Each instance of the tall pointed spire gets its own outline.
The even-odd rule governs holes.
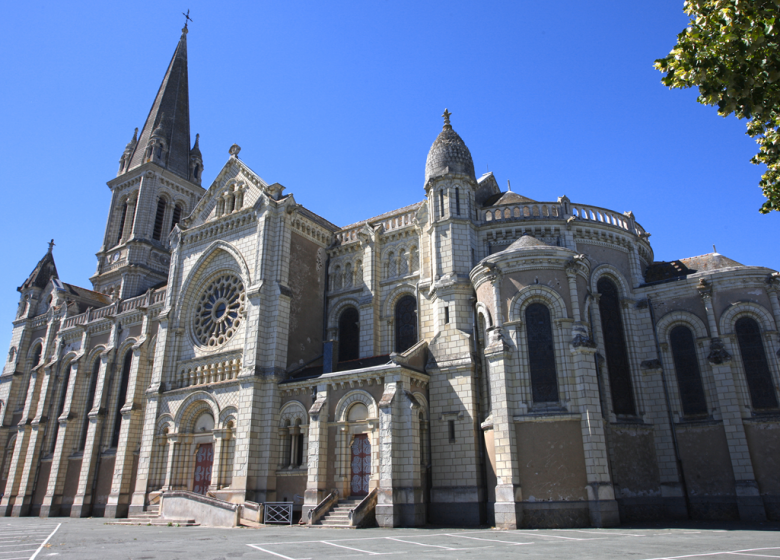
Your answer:
[[[185,27],[152,106],[137,143],[128,169],[139,166],[148,161],[154,161],[184,179],[190,179],[190,134],[186,36],[189,30]],[[164,141],[163,150],[159,149],[159,144],[155,144],[156,150],[148,150],[153,133],[161,134]]]

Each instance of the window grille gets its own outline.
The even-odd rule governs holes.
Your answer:
[[[525,316],[527,328],[528,356],[533,398],[533,402],[555,402],[559,400],[554,352],[554,348],[549,309],[543,303],[533,303],[526,308]]]
[[[683,412],[684,416],[706,415],[708,410],[698,362],[693,334],[688,327],[680,325],[673,328],[670,334],[670,342]]]
[[[339,318],[339,362],[357,359],[359,358],[359,313],[355,308],[351,307],[342,312]]]
[[[597,290],[601,295],[599,303],[600,314],[611,393],[613,410],[617,415],[636,415],[628,353],[626,345],[621,313],[619,295],[617,288],[613,282],[606,278],[601,278],[597,284]]]
[[[755,320],[749,317],[743,317],[736,321],[735,328],[744,370],[753,408],[758,410],[765,409],[778,409],[778,402],[767,360],[759,325]]]

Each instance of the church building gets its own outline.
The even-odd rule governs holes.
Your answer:
[[[197,136],[190,137],[186,27],[144,124],[121,152],[105,228],[90,289],[66,283],[58,276],[52,245],[21,286],[9,351],[0,376],[0,516],[121,517],[148,511],[169,492],[191,493],[234,504],[289,502],[304,521],[315,523],[339,502],[369,514],[379,526],[607,527],[630,521],[675,518],[780,520],[780,273],[762,266],[746,266],[717,253],[657,263],[649,237],[632,212],[618,212],[552,194],[543,202],[501,189],[493,172],[476,177],[472,155],[446,110],[426,160],[420,202],[341,227],[303,206],[307,193],[290,193],[278,182],[269,183],[243,161],[237,144],[211,185],[202,185],[204,165]]]

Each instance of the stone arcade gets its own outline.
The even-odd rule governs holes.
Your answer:
[[[201,184],[204,161],[190,138],[185,28],[145,124],[121,153],[118,175],[107,183],[113,195],[91,290],[68,284],[59,279],[51,247],[21,286],[11,345],[0,379],[0,508],[2,515],[121,517],[146,510],[165,491],[184,490],[235,503],[289,501],[305,516],[323,501],[368,500],[381,527],[491,523],[500,527],[611,526],[627,520],[691,517],[722,519],[780,519],[779,274],[767,268],[743,265],[716,253],[669,262],[654,262],[649,236],[632,215],[572,202],[564,196],[543,202],[500,189],[492,172],[477,178],[469,149],[451,126],[449,111],[427,157],[423,201],[341,228],[300,205],[279,183],[268,184],[239,158],[238,145],[207,190]]]

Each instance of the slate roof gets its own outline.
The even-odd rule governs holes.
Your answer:
[[[25,281],[17,290],[21,292],[32,287],[45,288],[51,278],[58,278],[58,274],[51,250],[50,249],[38,263]]]
[[[190,132],[186,36],[188,31],[184,28],[182,34],[149,113],[132,156],[129,168],[134,168],[142,165],[145,151],[153,132],[162,124],[161,130],[168,146],[168,154],[165,167],[182,178],[189,180],[190,145]]]

